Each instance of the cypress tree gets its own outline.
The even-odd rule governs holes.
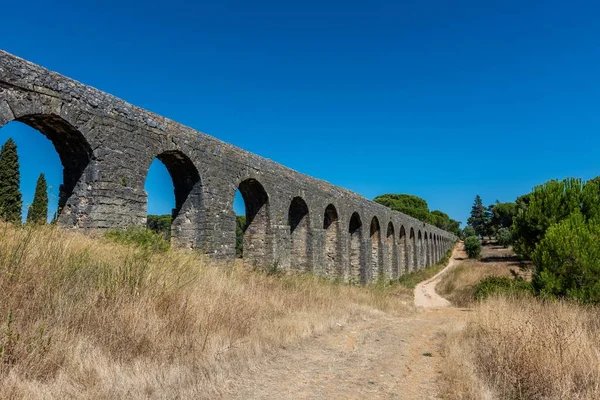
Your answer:
[[[20,189],[20,178],[18,156],[16,143],[10,137],[0,150],[0,217],[9,222],[21,224],[21,213],[22,201]]]
[[[45,224],[47,222],[48,212],[48,203],[47,184],[43,172],[39,177],[37,181],[35,193],[33,201],[28,211],[27,218],[27,223],[41,224]]]

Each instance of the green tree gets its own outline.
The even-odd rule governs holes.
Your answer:
[[[491,209],[492,213],[491,218],[491,223],[493,231],[497,231],[502,228],[509,228],[512,226],[513,220],[517,213],[517,204],[513,202],[509,202],[505,203],[496,202]]]
[[[166,240],[170,240],[171,234],[172,216],[168,214],[163,215],[147,215],[147,228],[153,231],[161,234]]]
[[[512,243],[512,234],[510,229],[505,227],[501,227],[497,232],[496,234],[496,238],[499,244],[506,248]]]
[[[534,188],[527,198],[527,203],[517,201],[517,214],[514,219],[513,232],[514,249],[520,255],[526,258],[531,258],[536,246],[544,237],[550,227],[568,218],[572,214],[579,211],[586,220],[600,216],[600,192],[598,183],[594,181],[585,183],[580,179],[568,178],[562,181],[552,180]]]
[[[47,183],[43,172],[39,177],[36,184],[36,188],[32,204],[29,208],[27,216],[27,223],[39,224],[43,224],[47,223],[48,215],[48,204]]]
[[[19,164],[16,144],[11,137],[5,143],[0,150],[0,216],[7,221],[18,224],[21,224],[21,216],[22,200],[21,193],[19,188],[20,182]]]
[[[374,201],[388,207],[393,210],[400,212],[427,223],[433,223],[434,219],[429,211],[427,202],[423,199],[417,196],[405,194],[384,194],[375,198]]]
[[[480,238],[476,236],[467,236],[464,243],[465,250],[469,258],[477,258],[481,255],[482,247]]]
[[[587,221],[584,215],[576,211],[566,219],[550,227],[543,238],[536,247],[532,257],[535,265],[535,270],[532,282],[536,293],[544,297],[567,297],[588,303],[600,303],[600,240],[600,220],[596,218]]]
[[[241,258],[243,257],[243,233],[246,227],[246,216],[236,216],[236,257]]]
[[[463,238],[466,238],[470,236],[476,236],[477,234],[472,226],[466,226],[463,230]]]
[[[481,237],[485,236],[488,232],[489,226],[489,215],[488,210],[483,204],[481,197],[478,195],[476,195],[472,208],[470,216],[467,222],[475,231],[477,235]]]

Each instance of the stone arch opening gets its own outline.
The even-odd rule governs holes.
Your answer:
[[[421,231],[419,229],[417,239],[417,246],[418,250],[417,252],[418,256],[417,261],[417,269],[421,269],[424,265],[425,264],[425,260],[423,244],[423,236]]]
[[[362,222],[358,213],[354,212],[351,217],[349,225],[349,229],[350,243],[349,247],[350,251],[349,258],[349,269],[350,279],[355,281],[366,282],[366,272],[362,262],[362,254],[361,250],[362,244]]]
[[[155,157],[166,169],[171,179],[173,185],[174,201],[174,206],[171,212],[171,221],[170,228],[166,228],[170,235],[171,244],[175,247],[192,249],[196,247],[199,241],[200,214],[203,208],[203,199],[202,194],[203,190],[200,176],[193,162],[184,154],[180,151],[173,150],[161,153]],[[145,187],[147,187],[148,177],[146,177],[146,182]]]
[[[379,279],[383,272],[381,265],[382,261],[381,252],[382,245],[381,234],[381,230],[378,218],[374,216],[371,221],[370,228],[371,250],[371,276],[373,280]]]
[[[59,223],[65,226],[84,226],[88,210],[82,205],[87,204],[85,198],[86,186],[78,182],[90,180],[84,178],[84,174],[93,157],[93,152],[87,140],[82,133],[61,117],[53,114],[28,114],[1,125],[2,131],[7,137],[28,136],[36,131],[50,141],[58,157],[58,163],[52,161],[52,155],[31,153],[36,165],[43,164],[39,172],[35,172],[35,177],[22,180],[21,184],[33,187],[34,189],[38,175],[43,172],[47,177],[49,170],[54,170],[56,177],[56,185],[49,182],[51,191],[49,197],[51,201],[57,199],[57,203],[49,204],[49,208]],[[32,139],[26,141],[33,152],[36,143],[44,147],[43,140]],[[26,217],[28,200],[23,205],[22,214]],[[23,151],[30,151],[17,145],[19,156],[23,155]],[[24,161],[21,157],[21,166]]]
[[[236,254],[239,258],[243,258],[245,262],[255,266],[263,266],[269,256],[270,220],[269,197],[266,191],[260,182],[252,177],[243,181],[239,184],[237,189],[242,203],[242,209],[236,217]]]
[[[395,231],[393,223],[390,221],[388,224],[386,234],[386,258],[385,265],[388,270],[389,275],[393,280],[399,276],[398,255],[397,256],[398,250],[397,242],[395,236]]]
[[[424,266],[426,267],[431,265],[431,258],[429,234],[426,231],[424,234],[424,244],[423,248],[424,252]]]
[[[340,276],[342,272],[340,264],[340,225],[337,210],[333,204],[329,204],[325,209],[324,216],[323,228],[325,231],[325,245],[324,249],[325,255],[324,264],[325,262],[324,271],[326,276]]]
[[[410,246],[410,252],[409,256],[410,262],[408,267],[408,271],[411,272],[417,269],[418,269],[418,251],[416,237],[414,230],[415,229],[411,227],[410,232],[409,242]]]
[[[399,275],[404,274],[409,272],[410,264],[409,255],[408,242],[406,233],[405,229],[403,225],[401,225],[399,236],[399,250],[398,265]]]
[[[310,247],[310,231],[309,210],[305,201],[300,197],[294,197],[291,202],[288,213],[288,224],[290,228],[290,254],[292,263],[291,267],[300,271],[309,271],[312,269],[309,261]]]

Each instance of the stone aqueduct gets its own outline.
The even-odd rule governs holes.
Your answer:
[[[53,143],[63,165],[64,175],[59,197],[60,223],[65,226],[91,230],[103,230],[145,225],[148,196],[143,188],[150,164],[156,157],[164,163],[172,177],[176,202],[172,229],[174,245],[198,249],[216,258],[231,259],[235,257],[235,237],[236,217],[232,207],[235,193],[238,188],[245,201],[248,225],[244,234],[244,257],[249,264],[310,272],[368,283],[382,275],[391,278],[436,262],[457,239],[449,233],[368,200],[352,192],[302,174],[165,118],[131,105],[122,100],[4,52],[0,50],[0,128],[12,120],[20,121],[40,131]]]

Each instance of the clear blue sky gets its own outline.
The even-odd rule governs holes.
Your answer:
[[[297,170],[347,188],[371,198],[384,193],[412,193],[427,199],[431,209],[441,209],[457,220],[466,221],[475,194],[479,193],[487,205],[497,200],[510,201],[548,179],[574,176],[588,179],[600,174],[600,4],[592,1],[411,1],[385,2],[368,1],[240,2],[220,1],[209,5],[198,2],[73,1],[53,2],[31,0],[3,4],[1,48],[39,64]],[[0,130],[0,141],[13,134],[21,152],[25,201],[30,202],[38,173],[47,167],[53,187],[60,185],[60,165],[51,145],[41,146],[46,139],[11,126]],[[148,183],[150,213],[170,212],[173,201],[169,178],[154,169]]]

